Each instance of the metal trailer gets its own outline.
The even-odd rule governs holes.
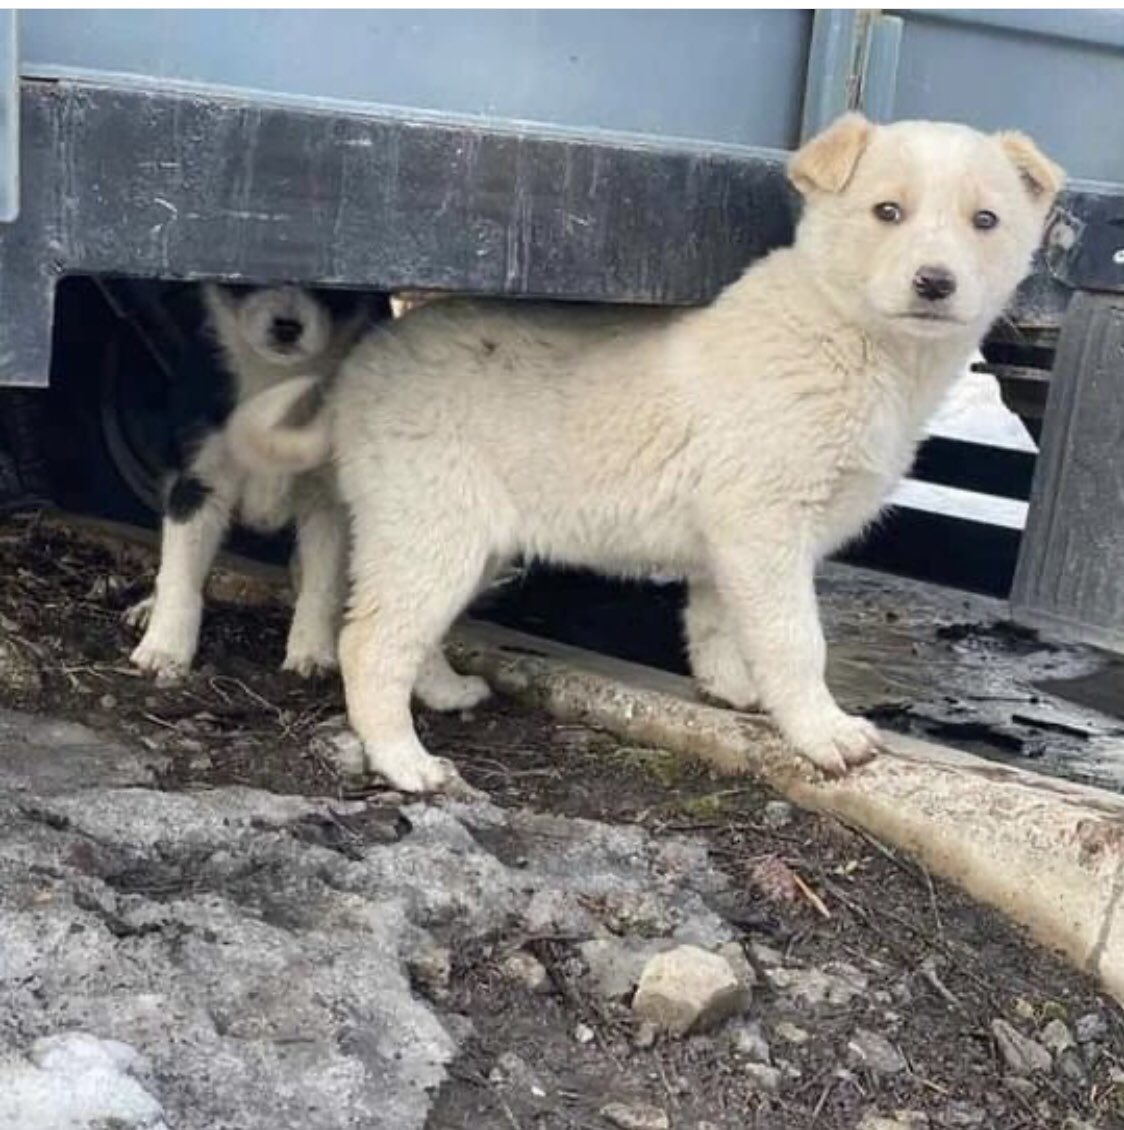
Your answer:
[[[1020,615],[1083,632],[1095,621],[1118,626],[1102,638],[1119,643],[1124,622],[1124,570],[1111,570],[1124,548],[1124,490],[1115,489],[1115,407],[1124,269],[1124,12],[1075,10],[501,11],[0,11],[0,385],[44,386],[49,381],[55,291],[64,276],[172,280],[281,280],[390,290],[408,288],[630,303],[703,303],[753,259],[790,237],[794,203],[783,176],[784,153],[850,106],[875,118],[946,117],[987,129],[1017,127],[1031,133],[1072,175],[1034,272],[986,350],[1010,403],[1031,421],[1042,416],[1050,367],[1059,356],[1015,592]],[[864,551],[900,569],[926,574],[933,544],[960,539],[963,572],[942,579],[1005,592],[1015,568],[1016,533],[904,513]],[[1028,456],[936,441],[924,449],[916,476],[1025,498],[1034,464]]]

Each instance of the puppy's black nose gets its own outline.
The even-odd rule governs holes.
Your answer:
[[[949,269],[939,266],[922,266],[915,274],[912,281],[913,288],[917,295],[928,301],[938,301],[949,297],[955,292],[957,285],[955,277]]]
[[[300,321],[288,318],[275,318],[272,323],[271,332],[274,341],[279,345],[291,345],[297,342],[303,333],[303,326]]]

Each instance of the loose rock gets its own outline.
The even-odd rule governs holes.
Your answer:
[[[986,1112],[979,1108],[958,1100],[952,1100],[936,1115],[936,1122],[938,1126],[950,1128],[950,1130],[959,1130],[984,1126],[987,1117]]]
[[[746,1057],[752,1061],[767,1064],[771,1062],[771,1049],[762,1031],[760,1024],[755,1020],[738,1026],[732,1034],[732,1044],[735,1052]]]
[[[881,1115],[872,1111],[866,1113],[855,1130],[922,1130],[929,1126],[929,1119],[923,1112],[911,1111],[898,1111],[891,1117]]]
[[[1074,1038],[1066,1024],[1057,1018],[1045,1025],[1039,1036],[1039,1042],[1056,1056],[1060,1056],[1064,1052],[1075,1047]]]
[[[781,1082],[781,1072],[776,1068],[762,1063],[750,1062],[745,1065],[745,1072],[751,1079],[756,1087],[760,1090],[772,1093],[779,1090]]]
[[[580,1044],[586,1045],[592,1042],[596,1036],[594,1030],[584,1023],[579,1023],[574,1030],[574,1039]]]
[[[115,1040],[102,1040],[81,1032],[71,1032],[39,1039],[31,1048],[29,1060],[18,1057],[0,1057],[0,1127],[59,1130],[91,1126],[113,1127],[119,1130],[168,1130],[160,1103],[134,1076],[144,1074],[144,1060],[131,1046]]]
[[[489,1081],[497,1085],[506,1086],[512,1089],[526,1093],[537,1099],[545,1098],[546,1091],[537,1075],[525,1060],[516,1053],[506,1052],[499,1057],[489,1076]]]
[[[334,719],[323,724],[312,737],[310,743],[310,752],[335,766],[343,775],[361,775],[366,772],[367,765],[362,743],[356,734],[347,727],[345,719],[341,716],[338,720]]]
[[[1074,1029],[1077,1041],[1083,1044],[1104,1040],[1107,1035],[1107,1022],[1103,1014],[1098,1012],[1093,1012],[1084,1015],[1075,1021]]]
[[[798,1003],[813,1009],[826,1005],[832,1007],[842,1007],[867,992],[869,982],[866,976],[853,966],[846,963],[837,963],[830,972],[827,968],[776,968],[769,971],[768,980],[772,986],[790,996]]]
[[[775,1031],[778,1037],[793,1045],[801,1045],[807,1042],[810,1037],[806,1030],[789,1021],[782,1021],[775,1026]]]
[[[774,948],[764,943],[754,940],[749,943],[749,949],[754,961],[759,965],[767,969],[783,965],[785,960],[784,955]]]
[[[551,991],[552,985],[549,974],[544,966],[532,955],[522,950],[508,956],[503,963],[502,969],[505,975],[512,981],[522,985],[531,992],[537,994],[546,994]]]
[[[792,805],[785,801],[776,800],[768,802],[764,807],[762,822],[767,828],[778,830],[787,827],[794,820],[794,810]]]
[[[727,962],[738,981],[748,994],[757,983],[757,974],[747,957],[744,949],[739,942],[728,942],[719,946],[717,951]]]
[[[1007,1022],[1001,1019],[994,1019],[991,1028],[1001,1057],[1010,1072],[1018,1076],[1025,1076],[1039,1072],[1048,1072],[1052,1065],[1052,1058],[1049,1052],[1040,1044],[1021,1033]]]
[[[666,940],[648,940],[611,938],[590,940],[577,947],[599,994],[611,1000],[623,998],[634,991],[649,961],[655,956],[669,949],[672,944]]]
[[[1077,1051],[1073,1049],[1068,1049],[1061,1052],[1057,1058],[1056,1067],[1059,1074],[1080,1086],[1087,1086],[1088,1074]]]
[[[26,693],[38,690],[42,684],[42,677],[38,666],[29,652],[0,633],[0,685],[9,691]]]
[[[433,945],[425,945],[408,958],[408,968],[415,983],[434,1000],[443,1000],[448,994],[452,968],[450,951],[445,947]]]
[[[600,1114],[605,1120],[620,1130],[670,1130],[670,1119],[665,1111],[657,1107],[645,1104],[610,1103],[600,1109]]]
[[[634,1014],[641,1020],[646,1020],[675,1035],[704,1030],[737,1013],[746,1003],[746,992],[724,958],[694,946],[681,946],[650,959],[644,970],[632,1006]]]
[[[854,1066],[864,1067],[878,1075],[893,1075],[904,1071],[908,1066],[904,1057],[899,1050],[884,1037],[874,1032],[864,1029],[857,1029],[847,1047],[849,1061]]]

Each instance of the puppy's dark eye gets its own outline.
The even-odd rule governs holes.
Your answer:
[[[972,225],[978,230],[984,231],[993,229],[998,225],[999,220],[995,213],[989,210],[980,210],[975,212],[972,218]]]
[[[901,206],[894,202],[882,202],[875,205],[873,209],[873,214],[879,221],[890,224],[896,224],[901,222],[904,216]]]

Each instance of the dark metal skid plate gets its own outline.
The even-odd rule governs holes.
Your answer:
[[[209,277],[302,281],[376,288],[407,287],[635,303],[691,303],[707,299],[763,251],[790,238],[793,204],[778,161],[561,137],[539,137],[466,126],[309,111],[207,97],[85,85],[29,82],[22,89],[21,216],[0,232],[0,383],[46,384],[54,284],[63,273],[98,273],[181,279]]]
[[[607,139],[536,135],[498,128],[304,109],[222,97],[74,83],[24,82],[21,97],[21,214],[14,224],[0,226],[0,385],[47,383],[54,285],[64,273],[116,274],[173,279],[219,278],[299,281],[372,288],[408,287],[596,301],[669,304],[705,302],[754,258],[791,238],[794,203],[779,157]],[[1069,294],[1042,266],[1020,293],[1014,318],[1028,325],[1057,325]],[[1094,198],[1074,197],[1071,212],[1081,213]]]

